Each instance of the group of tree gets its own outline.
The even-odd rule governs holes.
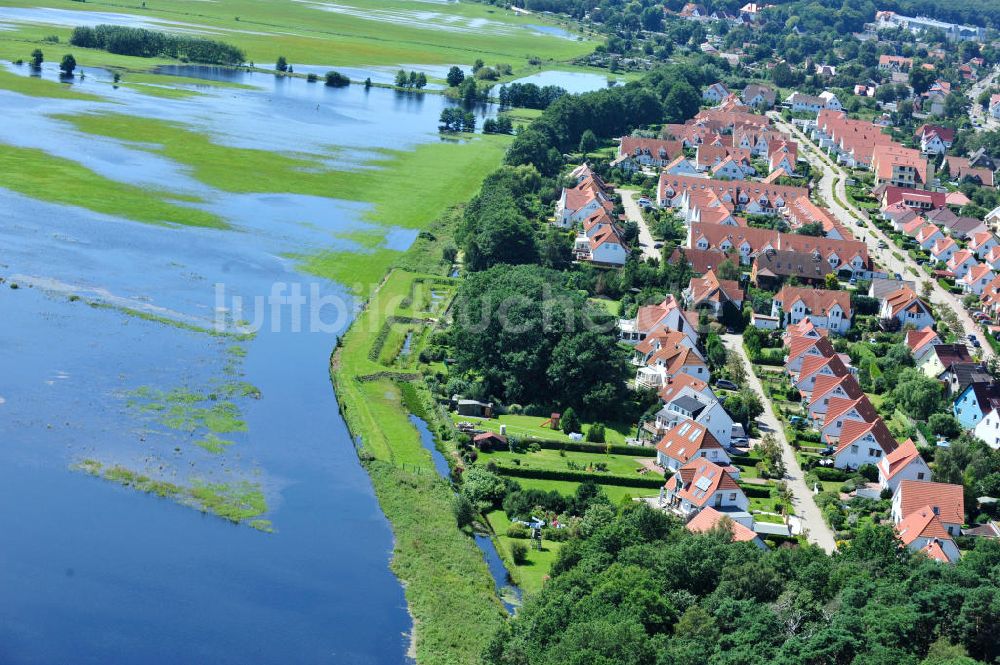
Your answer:
[[[92,48],[104,50],[117,54],[141,57],[166,57],[201,63],[227,65],[235,65],[244,62],[245,54],[241,49],[223,42],[184,35],[172,34],[140,28],[103,24],[92,27],[75,27],[71,35],[70,44],[83,48]]]
[[[470,273],[459,287],[454,304],[454,322],[449,334],[456,372],[482,384],[484,392],[507,404],[535,405],[552,410],[571,408],[591,420],[619,416],[625,400],[625,357],[618,345],[614,319],[604,311],[590,303],[579,291],[564,287],[559,273],[533,265],[497,265],[484,271]]]
[[[293,67],[289,64],[284,56],[279,56],[276,61],[275,70],[282,73],[293,73],[294,71]]]
[[[678,520],[643,504],[631,503],[615,511],[606,505],[591,506],[583,516],[578,536],[563,543],[548,582],[494,636],[481,658],[483,665],[561,665],[565,663],[598,663],[612,665],[703,665],[837,663],[860,665],[972,665],[998,662],[1000,648],[1000,541],[979,539],[957,564],[945,566],[904,548],[890,526],[865,526],[839,553],[829,556],[813,545],[762,551],[750,543],[731,543],[732,528],[725,523],[709,534],[691,535]]]
[[[472,66],[472,72],[475,79],[485,81],[494,81],[498,80],[503,76],[509,76],[512,72],[512,66],[505,63],[499,63],[492,67],[486,65],[482,59],[477,59]]]
[[[512,134],[514,131],[512,122],[508,116],[500,115],[495,118],[486,119],[483,123],[483,134]]]
[[[557,99],[567,94],[566,90],[558,86],[539,86],[533,83],[512,83],[500,87],[498,96],[501,107],[517,107],[544,110]]]
[[[394,84],[396,87],[403,88],[421,89],[427,86],[427,78],[425,73],[412,70],[408,72],[401,68],[396,74]]]
[[[473,112],[464,110],[458,107],[449,107],[442,110],[439,120],[439,131],[444,132],[466,132],[471,133],[475,131],[476,119]]]
[[[345,74],[332,70],[325,73],[325,85],[329,87],[345,87],[350,85],[350,79]],[[366,80],[366,88],[368,82]]]

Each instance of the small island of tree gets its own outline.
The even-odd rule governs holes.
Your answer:
[[[63,55],[60,65],[60,70],[63,75],[68,76],[72,76],[76,67],[76,62],[74,56],[70,54]]]

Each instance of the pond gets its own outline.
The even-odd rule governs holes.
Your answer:
[[[609,75],[587,72],[576,72],[548,70],[512,81],[512,83],[532,83],[540,87],[549,86],[556,86],[561,87],[571,94],[576,94],[604,89],[608,86]],[[614,75],[609,76],[614,80]]]
[[[76,87],[116,103],[32,98],[0,90],[0,106],[10,111],[0,125],[0,142],[74,159],[110,179],[206,197],[202,206],[225,218],[234,231],[154,226],[31,198],[0,187],[0,314],[0,499],[7,508],[0,512],[0,589],[0,659],[5,663],[121,662],[166,663],[404,663],[411,626],[402,589],[388,567],[393,538],[334,403],[327,367],[335,338],[350,322],[356,304],[341,285],[297,273],[287,254],[328,249],[364,250],[343,233],[366,231],[368,204],[316,196],[225,192],[206,186],[181,164],[127,142],[93,138],[57,116],[114,111],[193,128],[226,145],[327,155],[330,145],[338,148],[333,161],[356,168],[381,148],[407,149],[436,140],[439,110],[453,103],[439,95],[410,95],[356,86],[340,89],[267,75],[184,67],[175,73],[242,82],[251,87],[206,89],[192,99],[154,98],[124,87],[112,88],[107,73],[92,69]],[[85,458],[128,468],[166,482],[253,485],[267,498],[274,533],[266,533],[69,469]],[[262,398],[232,398],[244,427],[222,435],[228,441],[222,453],[203,450],[186,429],[167,425],[159,411],[135,408],[136,395],[145,388],[181,391],[178,401],[153,407],[176,409],[189,394],[219,391],[221,382],[253,384]],[[251,341],[206,334],[162,322],[208,325],[240,296],[247,302],[296,287],[342,305],[326,310],[324,333],[299,331],[291,308],[268,309],[267,323]],[[404,250],[415,238],[412,229],[390,229],[385,244]],[[121,308],[150,315],[148,319],[127,315]],[[42,78],[58,76],[47,62]]]

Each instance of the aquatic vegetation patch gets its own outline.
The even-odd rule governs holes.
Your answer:
[[[273,532],[271,521],[261,518],[268,510],[266,499],[260,485],[245,480],[231,483],[210,483],[196,479],[188,486],[155,479],[147,475],[120,465],[106,465],[95,459],[85,459],[74,465],[75,469],[105,480],[146,493],[169,499],[238,524],[244,523],[260,531]]]
[[[202,438],[195,441],[195,444],[210,453],[217,454],[224,452],[229,446],[234,445],[234,442],[220,438],[215,434],[210,432]]]
[[[0,89],[35,97],[82,100],[91,101],[105,101],[101,98],[75,89],[71,84],[47,80],[36,77],[19,75],[0,67]]]
[[[238,395],[244,396],[259,395],[259,390],[246,382],[220,384],[218,392],[206,393],[194,392],[186,388],[177,388],[165,391],[149,386],[143,386],[132,391],[127,402],[128,406],[144,413],[153,414],[158,422],[172,429],[190,433],[203,429],[218,434],[248,431],[237,406],[226,398]]]
[[[223,229],[229,227],[220,217],[197,208],[179,205],[168,201],[173,195],[169,192],[159,192],[127,184],[106,178],[77,162],[52,155],[40,149],[18,147],[0,143],[0,172],[4,173],[4,187],[33,198],[60,204],[78,206],[100,213],[157,225],[180,225]]]

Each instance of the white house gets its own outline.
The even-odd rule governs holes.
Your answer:
[[[986,407],[990,409],[984,413],[981,420],[977,423],[973,429],[974,435],[993,449],[1000,449],[1000,411],[991,404]]]
[[[922,552],[931,559],[944,563],[955,563],[960,557],[960,552],[955,542],[931,507],[927,506],[916,510],[897,523],[895,528],[900,539],[906,547],[915,552]]]
[[[842,104],[834,93],[829,91],[824,91],[818,97],[824,101],[824,108],[830,110],[838,111],[842,110]]]
[[[993,118],[1000,119],[1000,94],[993,94],[990,99],[989,104],[989,113]]]
[[[832,401],[836,399],[855,400],[865,395],[856,379],[853,375],[848,374],[843,376],[821,376],[816,379],[807,407],[807,413],[814,423],[822,423]]]
[[[696,423],[705,427],[723,447],[728,447],[732,441],[733,419],[717,399],[708,399],[689,389],[682,394],[669,401],[656,415],[656,424],[658,429],[669,430],[686,420],[692,420]]]
[[[982,259],[994,248],[1000,246],[1000,244],[994,234],[988,231],[981,231],[973,234],[968,243],[968,249],[974,252],[978,258]]]
[[[671,428],[656,445],[658,462],[663,468],[670,470],[676,470],[691,461],[702,458],[723,465],[729,465],[731,461],[724,448],[705,426],[688,419]]]
[[[882,458],[878,465],[880,486],[883,490],[888,489],[895,492],[900,482],[904,480],[917,481],[929,481],[933,478],[930,469],[919,453],[912,439],[908,439],[898,448]]]
[[[852,313],[849,292],[788,286],[784,286],[773,299],[771,315],[776,317],[783,314],[783,326],[795,325],[808,317],[815,327],[824,329],[840,334],[847,332],[851,325]]]
[[[934,350],[935,345],[940,345],[942,341],[933,328],[929,326],[919,330],[908,330],[906,334],[905,343],[910,350],[915,363],[919,365],[924,358]]]
[[[905,480],[899,482],[892,499],[891,514],[893,521],[897,524],[916,511],[929,506],[932,513],[939,518],[948,535],[953,536],[960,535],[965,518],[964,513],[964,488],[960,485],[925,481]]]
[[[836,450],[833,455],[834,467],[844,469],[857,469],[866,464],[877,465],[884,456],[894,451],[899,446],[882,419],[878,417],[874,422],[844,421],[840,434]]]
[[[745,180],[745,170],[731,157],[727,157],[714,166],[711,170],[712,177],[717,179],[738,180]]]
[[[960,249],[954,253],[947,263],[947,269],[954,274],[958,278],[963,277],[977,262],[974,254],[968,250]]]
[[[962,288],[964,293],[970,293],[978,295],[982,295],[988,284],[992,281],[995,276],[994,272],[990,266],[984,263],[980,263],[973,266],[962,278],[958,279],[956,283]]]
[[[950,237],[945,237],[937,240],[930,250],[931,255],[935,262],[948,262],[959,248],[956,242]]]
[[[665,493],[668,504],[672,510],[687,518],[691,518],[704,508],[713,508],[720,511],[731,511],[746,512],[749,508],[749,500],[734,479],[723,467],[708,460],[699,458],[683,465],[665,485]]]
[[[894,319],[899,322],[900,328],[909,325],[919,329],[934,325],[934,320],[930,308],[910,288],[903,287],[883,297],[880,308],[879,316],[884,320]]]
[[[944,234],[941,232],[940,228],[933,224],[927,224],[920,228],[915,239],[918,245],[924,250],[930,250],[938,240],[944,238]]]
[[[831,445],[836,444],[839,440],[845,424],[852,421],[860,423],[872,423],[879,417],[877,412],[866,395],[853,400],[833,398],[829,401],[823,423],[820,429],[822,441]]]
[[[703,92],[703,100],[708,103],[717,104],[729,97],[730,92],[722,82],[716,82],[706,88]]]

